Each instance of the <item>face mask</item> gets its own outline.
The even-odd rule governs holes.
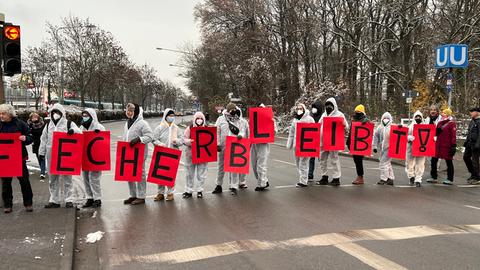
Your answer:
[[[169,117],[166,117],[166,120],[169,124],[170,123],[174,122],[175,118],[176,117],[171,116],[167,116]]]
[[[62,116],[56,113],[54,114],[52,115],[54,116],[52,116],[54,120],[59,120],[61,117]]]
[[[235,110],[230,113],[233,117],[238,118],[240,117],[240,111],[239,110]]]
[[[388,119],[383,119],[382,122],[384,126],[389,125],[387,124],[391,121]]]
[[[415,122],[418,124],[420,124],[422,121],[423,120],[419,118],[415,118]]]
[[[89,121],[90,119],[90,117],[82,117],[83,124],[84,123],[85,123]]]
[[[315,114],[318,112],[317,108],[312,108],[311,111],[314,115]]]
[[[327,106],[326,109],[327,114],[331,114],[332,113],[334,108],[331,106]]]
[[[304,114],[304,111],[302,110],[297,110],[297,115],[301,116],[302,115]]]
[[[197,126],[202,126],[204,122],[203,119],[197,119],[196,118],[195,123]]]

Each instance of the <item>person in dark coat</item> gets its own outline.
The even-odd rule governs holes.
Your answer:
[[[23,162],[22,167],[23,173],[21,177],[17,177],[20,183],[23,198],[23,202],[27,212],[33,212],[32,203],[33,195],[29,179],[29,173],[25,162],[28,160],[28,154],[26,146],[32,143],[33,141],[28,125],[23,121],[17,118],[14,108],[8,104],[2,104],[0,107],[0,133],[19,133],[21,134],[18,139],[22,142],[22,154]],[[12,181],[12,177],[2,177],[2,197],[4,204],[4,212],[8,214],[12,212],[13,200]]]
[[[452,113],[451,109],[447,108],[442,111],[441,117],[437,125],[436,132],[437,139],[436,140],[436,148],[435,157],[432,157],[431,162],[431,179],[426,182],[433,183],[437,183],[438,174],[437,172],[438,168],[437,163],[438,165],[439,158],[445,160],[447,165],[447,179],[443,181],[443,184],[448,185],[452,185],[454,180],[454,171],[453,158],[456,152],[456,122],[452,117]]]
[[[356,168],[357,177],[352,183],[352,184],[357,185],[363,185],[364,183],[364,171],[363,162],[364,156],[360,155],[352,155]],[[353,121],[358,122],[364,123],[368,123],[369,121],[368,117],[366,116],[365,109],[364,105],[360,104],[361,105],[356,106],[353,117]],[[347,146],[350,151],[350,145],[352,129],[352,127],[350,124],[350,131],[347,138]]]
[[[317,123],[318,123],[320,119],[324,109],[323,108],[323,103],[321,100],[317,100],[312,104],[311,113],[310,115],[312,116],[316,124]],[[315,162],[316,158],[312,156],[309,160],[309,162],[308,181],[312,181],[314,178]]]
[[[45,179],[46,170],[45,167],[45,158],[42,156],[38,155],[41,140],[41,136],[45,125],[43,118],[36,112],[32,112],[34,113],[31,113],[27,122],[29,126],[33,139],[32,151],[36,156],[39,164],[40,170],[40,179]]]
[[[479,166],[480,152],[480,107],[470,109],[471,120],[468,128],[468,132],[467,137],[464,144],[465,150],[463,158],[467,168],[471,175],[467,180],[471,184],[480,184]]]

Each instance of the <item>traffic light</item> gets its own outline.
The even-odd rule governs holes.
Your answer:
[[[3,41],[2,45],[4,74],[6,76],[11,76],[21,73],[21,59],[20,26],[6,23],[3,27],[3,36],[2,34]]]

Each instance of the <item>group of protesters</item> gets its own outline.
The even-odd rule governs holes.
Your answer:
[[[33,194],[29,179],[29,173],[26,162],[29,158],[26,146],[32,144],[32,151],[36,156],[40,170],[40,178],[44,180],[48,174],[50,198],[44,208],[60,208],[62,203],[61,192],[63,187],[65,208],[74,208],[72,176],[50,174],[53,132],[63,132],[71,135],[85,131],[100,132],[106,128],[99,123],[95,109],[84,109],[80,126],[68,119],[64,107],[60,104],[55,104],[48,109],[49,121],[45,121],[37,112],[31,113],[27,122],[19,120],[12,105],[2,104],[0,108],[0,133],[18,133],[22,145],[23,173],[19,180],[23,197],[23,203],[27,212],[33,212]],[[171,148],[182,149],[186,171],[186,186],[182,198],[191,198],[195,191],[197,198],[202,198],[208,170],[207,163],[193,164],[191,129],[197,127],[204,127],[208,125],[205,115],[201,112],[195,113],[191,122],[182,133],[175,123],[176,112],[172,109],[166,109],[158,126],[153,130],[143,118],[143,109],[137,104],[129,103],[126,108],[126,121],[122,140],[128,142],[132,146],[145,143],[144,160],[148,156],[148,144]],[[414,124],[434,124],[436,128],[436,155],[430,159],[431,169],[429,183],[438,183],[438,160],[445,160],[447,167],[447,178],[441,182],[446,185],[452,185],[454,178],[453,158],[456,153],[456,121],[450,108],[441,109],[432,104],[428,117],[424,118],[420,111],[415,112],[412,123],[408,126],[408,139],[406,159],[406,173],[411,185],[421,188],[425,167],[426,157],[412,156],[412,142],[417,139],[413,134]],[[291,149],[295,148],[297,123],[323,123],[327,117],[339,117],[343,119],[343,126],[348,136],[346,147],[350,148],[351,122],[370,123],[365,106],[359,105],[355,107],[351,121],[340,111],[334,98],[329,98],[325,102],[315,101],[309,110],[305,104],[300,103],[295,106],[294,115],[290,128],[286,148]],[[243,117],[242,110],[235,103],[229,103],[221,113],[215,124],[217,131],[218,169],[213,195],[222,193],[225,174],[224,166],[227,136],[234,136],[240,140],[250,138],[250,123]],[[308,182],[314,180],[314,173],[319,159],[320,180],[316,181],[317,185],[339,186],[341,177],[340,151],[325,151],[321,150],[319,158],[294,156],[299,177],[296,186],[300,188],[308,187]],[[394,185],[394,175],[391,159],[388,154],[390,129],[395,120],[389,112],[385,112],[380,119],[379,125],[375,128],[373,136],[373,152],[379,154],[380,179],[377,185]],[[471,108],[470,112],[471,118],[465,143],[464,161],[471,176],[467,181],[471,184],[480,184],[479,168],[480,148],[480,108]],[[268,142],[251,145],[251,162],[253,174],[257,183],[255,191],[263,191],[268,189],[269,185],[267,166],[270,150]],[[102,171],[83,171],[82,175],[86,195],[84,208],[101,207],[101,185]],[[130,195],[123,204],[136,205],[145,203],[147,170],[143,161],[141,182],[128,182]],[[2,196],[5,213],[11,213],[13,204],[12,177],[2,177]],[[237,195],[238,189],[247,189],[246,174],[234,173],[228,173],[230,195]],[[174,188],[158,184],[158,192],[153,201],[174,201]],[[363,155],[353,155],[357,176],[352,185],[364,185]],[[333,169],[330,176],[328,170],[329,163]],[[256,107],[266,107],[263,103]]]

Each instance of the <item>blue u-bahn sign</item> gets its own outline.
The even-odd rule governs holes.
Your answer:
[[[468,46],[463,44],[450,44],[446,45],[440,46],[436,48],[436,57],[435,68],[439,69],[440,68],[467,68],[468,64]]]

